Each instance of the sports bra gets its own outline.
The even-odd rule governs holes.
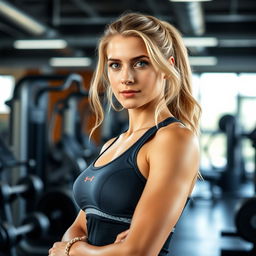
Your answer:
[[[173,117],[169,117],[157,125],[150,128],[131,146],[123,153],[108,163],[101,166],[95,167],[95,163],[99,157],[111,147],[116,141],[118,137],[79,175],[73,186],[74,198],[80,208],[85,211],[86,215],[88,236],[88,243],[98,246],[101,246],[113,243],[119,233],[129,229],[132,217],[138,202],[145,186],[147,180],[140,171],[137,165],[137,155],[142,146],[151,138],[153,137],[157,130],[174,122],[181,122]],[[170,230],[170,234],[163,247],[160,252],[159,256],[167,255],[169,251],[169,244],[174,230]]]

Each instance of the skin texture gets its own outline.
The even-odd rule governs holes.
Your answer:
[[[179,218],[185,205],[187,198],[191,193],[196,179],[199,166],[199,148],[197,139],[190,130],[179,123],[173,123],[158,130],[154,137],[143,146],[138,154],[137,163],[142,175],[147,178],[147,182],[132,219],[130,229],[118,235],[116,241],[112,244],[99,247],[90,245],[85,242],[77,242],[71,247],[70,256],[146,256],[157,256],[166,240]],[[114,94],[123,107],[129,110],[129,129],[119,137],[117,141],[99,158],[95,164],[97,166],[103,165],[116,158],[142,136],[146,129],[155,125],[154,112],[156,106],[164,91],[164,74],[155,69],[151,63],[145,45],[139,37],[125,37],[117,35],[110,40],[106,52],[108,60],[108,77]],[[84,229],[84,213],[80,212],[77,220],[66,233],[62,242],[55,243],[48,253],[53,256],[63,256],[66,244],[65,240],[71,239],[75,236],[82,236],[88,232]],[[166,106],[161,114],[159,122],[172,115]],[[134,90],[138,92],[131,96],[127,97],[120,92],[124,90]],[[112,139],[104,145],[103,149],[109,145]],[[174,62],[172,57],[170,63]]]
[[[108,76],[114,95],[124,108],[129,109],[143,108],[143,106],[147,105],[155,100],[159,99],[163,92],[163,74],[156,72],[152,65],[148,56],[147,51],[142,40],[137,37],[125,37],[118,35],[113,37],[107,47],[108,67]],[[125,98],[120,92],[124,90],[129,90],[129,88],[140,92],[131,98]],[[122,59],[119,58],[119,53],[122,53]],[[127,80],[130,84],[126,85]],[[123,86],[119,86],[121,82]],[[144,57],[138,57],[140,56],[146,56]]]

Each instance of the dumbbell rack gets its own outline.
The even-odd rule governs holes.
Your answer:
[[[14,222],[12,210],[12,204],[16,199],[21,197],[27,201],[27,203],[33,204],[33,202],[36,202],[40,195],[43,191],[43,184],[40,178],[33,175],[22,178],[16,186],[11,186],[5,182],[0,182],[0,199],[1,203],[0,208],[1,213],[0,234],[0,251],[5,253],[6,255],[15,256],[17,255],[17,251],[15,246],[20,242],[21,238],[28,234],[35,236],[41,235],[45,233],[49,227],[49,221],[47,217],[41,213],[33,213],[28,215],[22,222],[18,227]]]
[[[249,242],[252,243],[252,247],[249,251],[241,250],[231,250],[221,249],[221,256],[256,256],[256,128],[250,133],[240,135],[249,139],[252,141],[252,145],[255,151],[254,162],[254,191],[255,194],[254,197],[244,200],[240,207],[236,213],[235,218],[235,223],[237,228],[237,232],[222,232],[222,236],[235,237],[240,237]]]
[[[76,216],[78,211],[71,195],[66,191],[55,187],[54,190],[48,183],[48,178],[46,165],[48,152],[47,141],[48,96],[50,92],[56,92],[66,90],[73,86],[77,92],[83,93],[83,82],[82,77],[76,74],[68,75],[53,75],[31,76],[25,77],[18,82],[15,87],[12,99],[6,103],[11,108],[10,121],[10,140],[7,147],[2,147],[7,154],[6,156],[0,152],[0,171],[1,179],[9,189],[11,200],[7,199],[7,193],[5,193],[5,200],[1,200],[0,211],[1,216],[0,237],[0,255],[3,247],[1,241],[5,240],[7,245],[4,255],[16,256],[17,254],[26,255],[46,255],[48,250],[49,246],[63,235],[63,229],[67,229]],[[40,244],[37,243],[39,239],[23,239],[25,233],[32,233],[34,229],[42,224],[39,220],[44,218],[33,218],[23,224],[26,215],[35,211],[36,209],[45,214],[50,222],[50,230],[44,238],[40,239]],[[37,200],[32,200],[28,202],[28,194],[36,196],[35,192],[25,193],[29,186],[20,184],[20,179],[32,175],[36,175],[40,178],[45,186],[42,196]],[[37,222],[40,225],[33,225]],[[58,229],[54,230],[54,227],[58,227]]]

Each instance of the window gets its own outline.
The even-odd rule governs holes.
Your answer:
[[[9,115],[8,115],[10,111],[9,107],[5,104],[5,101],[9,100],[12,96],[13,91],[15,82],[13,77],[11,76],[1,76],[0,74],[0,133],[7,130],[8,125]]]
[[[201,134],[200,138],[201,148],[201,168],[211,170],[213,166],[219,168],[223,168],[226,163],[226,138],[224,134],[216,132],[219,129],[218,124],[221,117],[226,114],[234,115],[238,118],[238,122],[243,132],[247,133],[252,131],[256,126],[256,115],[253,114],[256,109],[256,74],[215,73],[205,73],[201,75],[193,75],[193,81],[194,95],[198,100],[202,108],[201,127]],[[252,172],[254,169],[254,149],[250,140],[246,139],[242,139],[242,150],[245,163],[246,172]]]

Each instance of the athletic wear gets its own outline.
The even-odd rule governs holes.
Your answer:
[[[128,229],[130,225],[133,214],[145,186],[147,180],[141,173],[137,165],[137,155],[141,147],[162,127],[179,121],[171,116],[158,124],[158,128],[155,126],[149,129],[129,148],[115,159],[104,165],[96,167],[94,165],[98,158],[114,144],[118,137],[98,156],[88,168],[81,173],[75,182],[73,187],[75,199],[80,208],[86,212],[88,236],[88,242],[93,245],[100,246],[110,244],[114,242],[118,234]],[[166,255],[169,251],[169,244],[173,231],[170,231],[170,234],[159,255]]]

